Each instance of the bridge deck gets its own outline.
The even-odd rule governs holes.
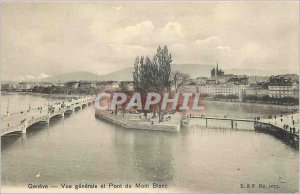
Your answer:
[[[26,111],[21,111],[17,113],[12,113],[9,115],[1,115],[0,134],[2,136],[8,134],[8,133],[26,131],[26,127],[27,128],[32,125],[39,122],[49,122],[49,119],[55,116],[60,115],[64,115],[65,112],[70,111],[74,111],[74,109],[78,107],[82,108],[83,105],[87,105],[89,103],[93,102],[93,98],[91,97],[85,97],[83,98],[75,99],[58,102],[55,103],[50,105],[31,109],[32,110]]]
[[[259,119],[261,120],[249,119],[231,118],[226,117],[222,118],[218,117],[212,117],[194,116],[189,117],[192,118],[203,119],[214,120],[220,120],[237,121],[259,123],[267,124],[272,125],[288,132],[289,132],[289,129],[285,128],[284,127],[284,126],[295,127],[296,130],[295,133],[298,137],[299,135],[299,128],[300,130],[299,123],[299,113],[294,113],[296,114],[284,115],[280,115],[275,117],[273,116],[272,118],[268,119]]]

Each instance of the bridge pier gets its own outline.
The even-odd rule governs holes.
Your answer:
[[[235,121],[231,120],[231,127],[233,130],[234,126],[234,122]]]
[[[27,138],[27,137],[26,133],[22,133],[22,140],[26,140]]]
[[[24,122],[24,124],[25,125],[21,126],[21,130],[23,134],[26,134],[26,132],[28,124],[26,119]]]

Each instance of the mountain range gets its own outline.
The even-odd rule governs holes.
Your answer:
[[[85,71],[78,71],[64,74],[60,74],[43,78],[37,80],[33,79],[21,80],[24,81],[35,81],[54,82],[80,81],[78,80],[86,81],[132,81],[132,74],[134,70],[133,67],[127,67],[111,73],[100,75],[93,73]],[[205,64],[172,64],[172,71],[179,71],[190,75],[191,78],[204,77],[210,77],[210,71],[216,66]],[[225,74],[234,74],[243,75],[266,76],[275,75],[279,74],[270,69],[266,70],[250,69],[225,69]],[[284,71],[283,68],[280,72],[287,74],[288,73],[292,74],[297,73],[290,70],[285,69]],[[4,81],[4,79],[1,80]],[[14,80],[9,80],[12,81]]]
[[[41,79],[38,81],[52,82],[56,82],[77,81],[81,80],[92,81],[132,81],[132,74],[134,70],[133,67],[129,67],[114,72],[102,75],[100,75],[93,73],[85,71],[81,71],[70,73],[57,75]],[[189,74],[192,78],[194,78],[204,76],[208,77],[210,76],[210,72],[213,67],[213,65],[198,64],[172,64],[172,71],[178,71]]]

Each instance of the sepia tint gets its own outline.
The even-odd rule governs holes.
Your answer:
[[[299,1],[86,1],[17,1],[1,1],[1,193],[295,193],[299,191]]]

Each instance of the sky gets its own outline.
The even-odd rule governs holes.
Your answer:
[[[1,79],[29,79],[40,78],[78,71],[88,71],[102,75],[128,67],[132,67],[136,56],[146,55],[150,57],[154,55],[159,45],[167,45],[173,57],[173,64],[214,64],[218,61],[219,65],[227,72],[238,70],[247,73],[250,69],[258,74],[279,73],[298,73],[299,55],[299,1],[235,2],[203,2],[111,2],[21,2],[15,1],[13,2],[2,2],[1,9]]]

